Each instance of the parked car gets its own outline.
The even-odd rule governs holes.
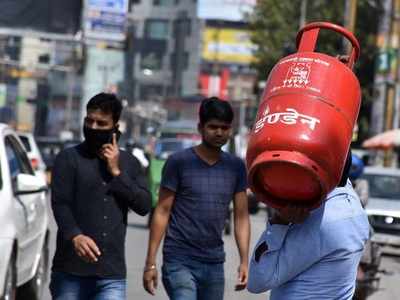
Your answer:
[[[48,244],[49,240],[48,219],[46,200],[46,183],[43,179],[35,174],[23,145],[16,132],[4,124],[0,124],[0,198],[1,202],[0,209],[0,299],[15,299],[18,294],[18,299],[37,300],[42,299],[42,293],[47,276],[49,253]]]
[[[383,246],[382,253],[400,254],[400,169],[377,167],[366,167],[364,170],[363,178],[367,179],[369,184],[369,199],[366,210],[375,233],[372,237],[372,240]]]
[[[46,165],[42,157],[41,153],[34,137],[32,133],[28,132],[18,132],[18,135],[24,146],[27,153],[29,159],[36,175],[40,176],[45,179],[46,179]]]

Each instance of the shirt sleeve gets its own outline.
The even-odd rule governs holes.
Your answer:
[[[247,174],[246,167],[244,163],[241,159],[238,159],[238,176],[235,192],[236,193],[242,192],[246,190],[248,186],[247,181]]]
[[[164,188],[166,188],[174,192],[176,192],[178,188],[179,180],[179,162],[176,156],[177,155],[171,155],[167,160],[163,168],[162,172],[162,176],[160,186]]]
[[[69,156],[69,152],[63,151],[57,156],[52,170],[51,193],[51,204],[54,216],[60,232],[65,240],[70,240],[77,235],[82,233],[81,230],[78,226],[72,212],[72,208],[74,199],[75,188],[74,167],[72,161]]]
[[[151,195],[147,187],[147,182],[137,159],[127,152],[125,158],[121,164],[121,174],[113,178],[110,183],[110,190],[116,198],[126,203],[131,210],[142,216],[146,215],[151,210]]]
[[[254,249],[250,263],[248,284],[247,287],[250,292],[255,293],[261,293],[279,286],[290,280],[308,268],[313,264],[321,259],[320,242],[319,236],[314,236],[311,232],[299,231],[299,225],[284,225],[274,224],[272,225],[268,223],[267,228],[261,236]]]

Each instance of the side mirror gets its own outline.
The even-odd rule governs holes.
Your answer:
[[[42,192],[47,191],[47,186],[45,182],[40,178],[34,175],[26,174],[19,174],[16,178],[16,182],[14,190],[14,194],[16,195],[20,195],[38,193]]]

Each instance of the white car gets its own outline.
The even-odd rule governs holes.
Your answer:
[[[0,299],[11,300],[15,299],[17,291],[19,299],[38,300],[42,298],[44,283],[47,277],[49,252],[48,247],[49,236],[48,223],[48,215],[46,201],[46,182],[40,177],[35,175],[24,148],[17,134],[11,128],[4,124],[0,124],[0,248]]]
[[[18,135],[24,146],[34,171],[36,175],[43,177],[45,179],[47,178],[46,173],[46,165],[39,150],[38,146],[32,133],[28,132],[18,132]]]
[[[396,255],[400,254],[400,170],[394,168],[372,167],[366,167],[362,176],[364,178],[368,181],[369,187],[369,196],[368,203],[366,206],[366,210],[375,233],[372,237],[372,241],[376,242],[382,246],[382,252]]]

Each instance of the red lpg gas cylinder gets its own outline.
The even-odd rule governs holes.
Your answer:
[[[352,133],[359,111],[361,96],[359,83],[352,70],[354,63],[359,56],[360,48],[357,40],[352,33],[340,26],[324,22],[315,22],[307,25],[298,32],[297,39],[298,52],[281,59],[270,73],[258,111],[256,120],[250,136],[246,160],[249,173],[249,183],[258,200],[274,208],[280,208],[288,203],[314,208],[319,206],[329,192],[335,188],[340,180],[351,141]],[[352,43],[352,49],[347,62],[342,62],[338,58],[314,51],[319,32],[321,28],[332,30],[345,36]]]

